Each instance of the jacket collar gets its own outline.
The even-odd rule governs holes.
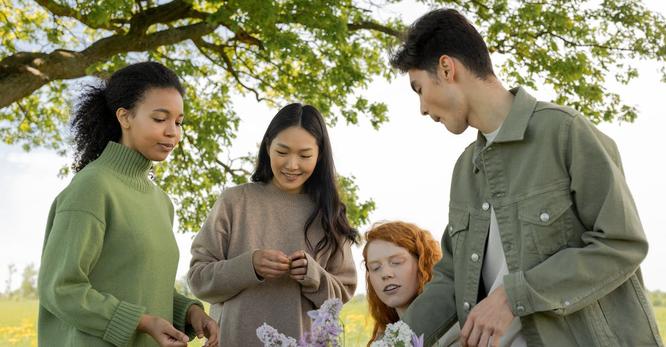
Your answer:
[[[493,142],[496,143],[519,141],[523,141],[529,120],[533,113],[538,101],[523,88],[519,86],[508,90],[515,96],[509,113],[504,121],[498,134]],[[478,155],[486,146],[486,140],[481,131],[478,131],[477,138],[474,149],[473,160],[476,171],[479,167],[478,163]]]

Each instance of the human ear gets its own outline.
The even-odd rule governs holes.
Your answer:
[[[455,65],[453,60],[450,56],[446,55],[442,55],[439,59],[438,64],[438,70],[443,78],[448,81],[452,80],[455,70]]]
[[[130,113],[127,109],[123,108],[118,108],[116,111],[116,117],[120,124],[122,128],[127,129],[131,128],[130,127],[129,118],[130,117]]]

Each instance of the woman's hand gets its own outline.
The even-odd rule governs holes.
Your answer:
[[[169,322],[161,317],[145,314],[141,316],[137,330],[140,332],[149,334],[161,347],[186,347],[189,340],[188,336],[178,330]]]
[[[289,270],[289,275],[292,279],[297,280],[303,280],[307,272],[308,262],[305,251],[299,250],[290,255],[289,258],[291,262]]]
[[[207,341],[204,347],[217,347],[219,343],[219,328],[217,322],[207,315],[201,307],[197,305],[191,305],[188,310],[187,315],[187,321],[193,328],[197,337],[201,339],[205,337]]]
[[[284,253],[278,250],[256,250],[252,256],[252,260],[255,272],[260,279],[266,278],[271,279],[279,278],[289,271],[290,260]]]

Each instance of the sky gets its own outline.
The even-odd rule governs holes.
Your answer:
[[[364,92],[368,99],[387,103],[390,121],[377,131],[363,118],[358,126],[348,126],[341,122],[329,130],[337,169],[340,174],[355,176],[361,199],[373,198],[377,207],[370,217],[372,222],[384,220],[402,220],[414,223],[430,231],[439,240],[447,221],[449,189],[453,165],[464,148],[476,139],[476,131],[471,128],[459,136],[449,133],[443,125],[420,115],[417,95],[411,91],[406,74],[391,81],[376,80]],[[666,184],[662,178],[664,166],[659,143],[666,125],[662,103],[666,96],[666,86],[659,81],[658,64],[636,60],[635,65],[641,76],[627,86],[611,85],[612,90],[619,91],[626,103],[638,106],[640,117],[633,123],[604,123],[598,127],[614,139],[621,153],[627,181],[635,200],[650,247],[649,254],[641,266],[646,287],[651,290],[666,290],[666,255],[659,247],[666,244],[666,213],[661,205],[666,198]],[[17,271],[12,280],[12,288],[19,285],[23,268],[31,263],[38,266],[49,208],[54,198],[68,183],[71,177],[61,179],[57,177],[58,170],[71,161],[47,150],[39,149],[26,153],[18,146],[0,145],[0,292],[5,291],[9,264],[15,264]],[[238,137],[231,148],[232,155],[242,155],[255,150],[269,122],[277,110],[255,102],[253,98],[236,97],[236,109],[241,121]],[[190,257],[189,250],[193,234],[182,234],[176,230],[180,253],[180,259],[177,278],[182,278],[188,271]],[[356,294],[365,292],[364,270],[361,264],[360,247],[353,249],[359,281]],[[666,1],[644,1],[648,7],[666,15]],[[402,15],[405,22],[411,22],[424,12],[411,8]],[[527,89],[540,100],[550,100],[553,96],[545,92]],[[365,232],[369,226],[363,226],[360,231]]]

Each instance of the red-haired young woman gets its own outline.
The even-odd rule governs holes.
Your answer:
[[[366,275],[367,295],[370,313],[375,321],[371,340],[368,344],[381,337],[387,325],[399,321],[401,315],[417,295],[421,293],[425,284],[431,279],[433,266],[442,256],[439,243],[435,241],[429,232],[413,224],[399,221],[376,224],[367,232],[365,237],[367,242],[363,250],[363,256],[366,269]],[[448,346],[457,345],[459,329],[456,325],[438,342],[438,346]]]

